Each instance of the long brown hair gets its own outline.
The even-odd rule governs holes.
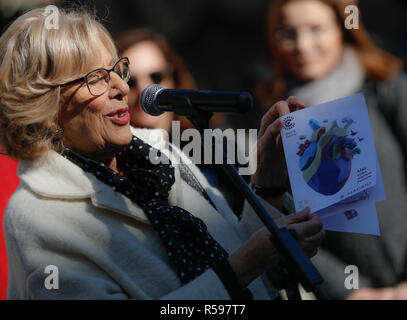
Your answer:
[[[359,29],[346,29],[344,23],[347,17],[345,13],[345,6],[341,0],[317,0],[327,5],[334,11],[337,22],[342,31],[344,42],[351,46],[355,51],[364,70],[366,79],[378,82],[391,79],[394,75],[402,69],[403,65],[401,60],[375,46],[370,39],[363,25],[359,22]],[[281,62],[281,57],[278,55],[276,33],[281,26],[282,18],[281,14],[283,6],[291,1],[300,1],[298,0],[273,0],[268,12],[267,23],[268,49],[269,62],[273,72],[273,78],[271,82],[261,82],[257,89],[257,95],[263,102],[268,103],[283,98],[286,94],[286,84],[285,80],[287,75]]]

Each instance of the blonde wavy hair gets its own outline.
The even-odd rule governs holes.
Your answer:
[[[45,8],[38,8],[30,11],[17,18],[3,34],[0,39],[0,145],[8,155],[19,160],[33,160],[39,158],[48,150],[61,151],[63,145],[58,123],[58,116],[63,98],[58,85],[79,78],[91,70],[100,67],[101,60],[100,53],[100,41],[105,45],[113,58],[117,58],[117,52],[110,34],[96,19],[94,15],[83,9],[59,9],[58,29],[47,29]]]

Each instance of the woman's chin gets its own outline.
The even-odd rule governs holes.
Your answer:
[[[149,117],[137,118],[137,120],[133,121],[131,121],[131,126],[136,127],[134,128],[139,128],[156,129],[161,127],[160,124],[158,117],[154,117],[150,116]]]
[[[110,138],[112,139],[111,143],[118,146],[118,147],[122,147],[127,145],[131,142],[132,136],[129,123],[125,126],[122,126],[119,131],[115,135]]]

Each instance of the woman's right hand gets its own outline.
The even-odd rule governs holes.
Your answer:
[[[310,213],[309,206],[301,211],[276,219],[275,223],[281,228],[285,227],[289,230],[295,231],[298,237],[297,241],[300,246],[307,255],[307,256],[311,258],[317,254],[318,248],[320,246],[325,234],[322,223],[318,215]]]
[[[268,188],[273,187],[284,187],[289,185],[287,168],[282,144],[280,132],[283,127],[283,121],[279,118],[297,110],[305,108],[305,105],[303,101],[297,97],[292,96],[287,99],[288,100],[276,102],[262,118],[257,141],[257,167],[256,172],[252,175],[251,180],[253,184]]]
[[[272,265],[280,263],[280,258],[276,248],[270,240],[270,232],[264,227],[256,232],[238,249],[229,257],[229,262],[239,280],[241,285],[245,287],[262,274]],[[303,210],[275,220],[275,223],[281,228],[285,227],[294,230],[298,235],[297,241],[300,246],[309,257],[314,256],[317,252],[318,248],[321,244],[324,236],[324,232],[321,221],[318,215],[311,214],[308,207]]]

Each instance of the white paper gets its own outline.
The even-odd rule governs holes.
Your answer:
[[[341,207],[332,210],[329,215],[319,214],[325,230],[354,233],[380,236],[380,230],[375,203],[374,202],[370,202],[366,204],[357,203],[353,206]]]
[[[364,97],[362,93],[352,96],[294,112],[282,117],[284,124],[281,133],[294,202],[297,211],[309,206],[313,212],[321,210],[355,195],[376,185],[376,162],[377,157],[371,128]]]
[[[386,199],[380,167],[377,156],[365,100],[361,93],[353,96],[337,100],[291,113],[282,118],[284,125],[281,133],[294,202],[297,211],[309,206],[311,211],[319,215],[326,230],[374,235],[380,236],[380,229],[375,204]]]

